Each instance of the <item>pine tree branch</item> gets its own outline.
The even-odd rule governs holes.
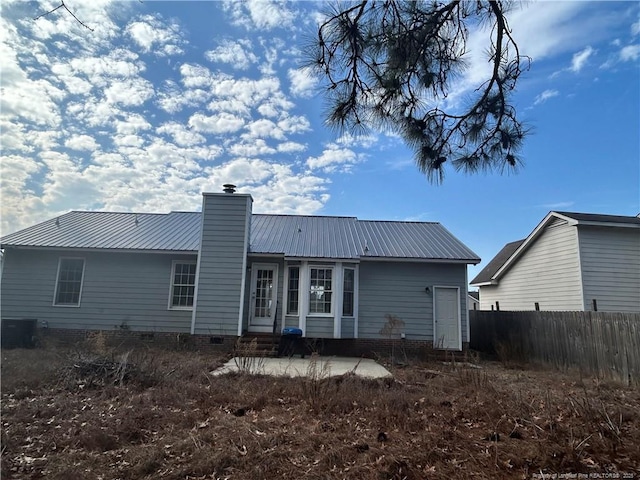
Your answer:
[[[62,0],[60,5],[50,10],[39,15],[33,19],[34,21],[51,14],[61,8],[64,8],[76,21],[78,23],[85,28],[86,28],[92,32],[95,30],[91,28],[79,19],[67,6],[64,2],[64,0]]]

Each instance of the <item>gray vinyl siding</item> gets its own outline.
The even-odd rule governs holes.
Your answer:
[[[1,302],[0,307],[3,318],[33,318],[47,322],[50,328],[112,330],[124,327],[134,331],[143,331],[188,333],[191,325],[191,310],[168,310],[173,260],[196,261],[195,255],[182,255],[143,253],[94,252],[67,250],[19,250],[5,249]],[[85,264],[80,307],[53,306],[59,257],[85,258]]]
[[[251,257],[248,261],[248,265],[246,277],[245,288],[244,308],[243,315],[243,331],[247,330],[249,323],[249,319],[252,314],[252,294],[253,286],[251,285],[253,264],[278,265],[277,289],[276,320],[277,323],[276,328],[278,332],[283,328],[281,325],[282,320],[283,296],[284,272],[284,260],[271,257]]]
[[[299,318],[300,317],[287,315],[285,318],[284,326],[283,324],[282,328],[288,327],[299,328]]]
[[[305,336],[309,338],[334,338],[334,317],[306,316],[306,327]]]
[[[198,286],[194,330],[194,334],[238,335],[238,324],[240,320],[240,311],[242,300],[244,261],[246,257],[246,241],[248,237],[247,226],[251,208],[251,199],[248,195],[230,194],[203,194],[202,233],[200,247],[200,258],[198,274]]]
[[[482,310],[488,310],[499,301],[499,310],[535,310],[535,302],[538,302],[541,310],[554,311],[574,311],[583,309],[579,255],[576,227],[569,225],[566,221],[558,219],[547,227],[530,245],[498,281],[498,286],[480,287],[480,301]]]
[[[580,248],[585,310],[592,310],[592,300],[596,298],[598,311],[629,312],[640,312],[640,229],[634,228],[600,228],[588,226],[578,226]]]
[[[343,317],[341,320],[341,338],[354,338],[354,318],[348,317]]]
[[[459,287],[460,291],[460,308],[462,341],[467,343],[467,313],[465,299],[467,288],[465,281],[466,265],[460,264],[371,262],[362,262],[360,266],[359,281],[359,303],[358,338],[376,339],[385,338],[379,333],[386,321],[385,315],[395,315],[405,322],[403,330],[407,339],[427,341],[433,341],[433,285]],[[431,287],[429,294],[425,290],[427,286]]]

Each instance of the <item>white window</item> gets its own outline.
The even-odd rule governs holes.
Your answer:
[[[287,306],[286,313],[289,315],[297,315],[299,312],[299,296],[300,274],[300,267],[296,266],[294,267],[289,267],[288,272]]]
[[[332,305],[333,283],[332,284],[333,269],[325,267],[310,267],[310,274],[309,309],[309,314],[332,314]]]
[[[54,301],[54,305],[59,306],[79,306],[80,302],[85,262],[83,258],[60,258],[59,262]]]
[[[342,315],[348,317],[352,317],[354,314],[355,292],[355,269],[351,268],[344,268],[343,291],[343,310]]]
[[[190,262],[174,261],[172,270],[171,287],[170,308],[177,309],[191,309],[193,305],[195,288],[196,262]]]

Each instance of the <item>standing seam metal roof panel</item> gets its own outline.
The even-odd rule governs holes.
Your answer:
[[[250,254],[281,254],[288,257],[324,259],[397,258],[453,260],[476,263],[480,260],[475,254],[438,223],[375,221],[360,221],[353,217],[266,215],[252,215],[251,225]],[[198,250],[200,238],[201,212],[173,212],[166,214],[91,212],[70,212],[59,217],[3,237],[0,241],[3,246],[31,246],[36,247],[175,251],[184,252],[194,252]]]

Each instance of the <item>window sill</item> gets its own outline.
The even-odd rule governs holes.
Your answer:
[[[80,308],[80,304],[53,304],[53,307],[70,308]]]
[[[308,312],[307,317],[326,318],[333,318],[336,316],[332,313],[309,313]]]
[[[168,310],[171,311],[193,311],[193,307],[169,307]]]

